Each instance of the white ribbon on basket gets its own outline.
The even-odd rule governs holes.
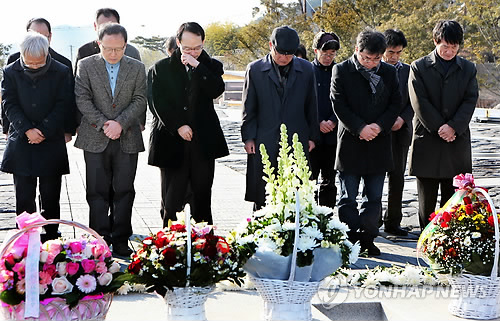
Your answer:
[[[297,188],[296,195],[296,207],[295,226],[295,230],[294,245],[292,255],[290,274],[288,281],[290,283],[294,281],[295,275],[296,266],[297,254],[297,248],[299,239],[300,227],[300,202],[299,191]]]
[[[191,224],[190,205],[186,204],[184,209],[185,215],[185,220],[187,236],[187,274],[186,272],[187,278],[186,287],[188,287],[190,282],[189,280],[191,267],[191,249],[192,245],[191,238],[191,231],[192,229]]]

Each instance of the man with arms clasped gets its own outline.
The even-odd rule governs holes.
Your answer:
[[[134,184],[138,155],[144,148],[141,131],[140,117],[146,109],[146,77],[144,65],[138,60],[124,56],[127,39],[126,30],[119,24],[109,23],[99,29],[99,45],[102,53],[82,59],[78,65],[75,88],[77,107],[83,115],[74,147],[83,149],[86,166],[87,200],[90,210],[90,226],[113,245],[113,254],[127,257],[132,252],[128,247],[128,238],[132,235],[131,215],[135,195]],[[109,220],[108,213],[110,205],[113,209],[113,220]],[[115,193],[110,201],[110,188]]]

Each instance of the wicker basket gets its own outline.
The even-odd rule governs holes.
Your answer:
[[[264,302],[264,320],[312,320],[311,305],[311,300],[318,290],[320,282],[303,282],[282,280],[266,279],[251,277],[250,278]]]
[[[197,321],[206,321],[205,310],[205,303],[209,295],[215,288],[215,286],[209,286],[207,287],[177,287],[172,290],[168,290],[166,294],[163,298],[167,304],[167,320],[172,321],[186,321],[190,320]]]
[[[110,307],[113,297],[113,293],[106,293],[103,297],[97,298],[90,296],[82,299],[74,308],[70,309],[64,299],[58,297],[47,299],[41,302],[39,307],[40,311],[39,318],[29,318],[29,320],[42,320],[47,321],[52,320],[56,321],[85,320],[104,320]],[[92,229],[86,226],[76,222],[56,219],[52,219],[42,222],[37,222],[26,227],[13,235],[3,243],[5,244],[0,253],[0,258],[4,256],[18,238],[30,230],[34,228],[42,227],[48,224],[63,224],[82,229],[90,234],[109,249],[106,243],[99,234]],[[24,302],[14,306],[3,304],[1,306],[2,313],[5,319],[10,320],[24,320]]]
[[[494,204],[490,197],[483,189],[475,188],[474,191],[484,195],[490,204],[494,218],[495,236],[495,251],[493,268],[490,276],[484,276],[467,274],[463,274],[459,276],[449,276],[448,280],[454,292],[457,296],[449,305],[448,309],[452,314],[463,318],[474,319],[494,319],[500,317],[500,278],[498,277],[499,245],[499,237],[498,216]]]

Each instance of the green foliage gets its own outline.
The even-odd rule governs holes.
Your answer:
[[[152,51],[159,51],[165,54],[166,55],[167,54],[165,44],[167,37],[153,36],[150,38],[146,38],[141,36],[137,36],[137,37],[130,41],[134,44],[136,44],[146,49],[148,49]]]
[[[224,56],[228,54],[234,54],[239,47],[239,41],[237,36],[238,32],[238,28],[235,24],[231,23],[226,23],[222,24],[218,23],[212,23],[205,28],[206,37],[204,46],[206,51],[211,55],[216,56]]]
[[[0,81],[2,80],[3,76],[3,74],[1,70],[4,66],[5,65],[7,56],[9,51],[11,47],[11,45],[5,45],[1,43],[0,44]]]

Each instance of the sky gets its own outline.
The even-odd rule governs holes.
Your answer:
[[[0,24],[0,43],[14,45],[14,51],[25,32],[26,22],[33,17],[43,17],[51,23],[53,36],[51,46],[60,53],[71,59],[71,55],[76,55],[76,49],[81,45],[96,38],[96,34],[93,28],[95,10],[105,7],[110,7],[116,9],[120,15],[121,24],[127,29],[130,40],[140,35],[147,37],[155,35],[162,36],[175,35],[177,29],[183,22],[195,21],[205,26],[213,22],[232,22],[238,25],[242,26],[252,21],[252,8],[260,4],[260,0],[159,0],[141,0],[137,1],[121,0],[85,0],[79,1],[57,0],[41,1],[28,0],[23,2],[11,1],[3,1],[0,10],[1,15]]]

